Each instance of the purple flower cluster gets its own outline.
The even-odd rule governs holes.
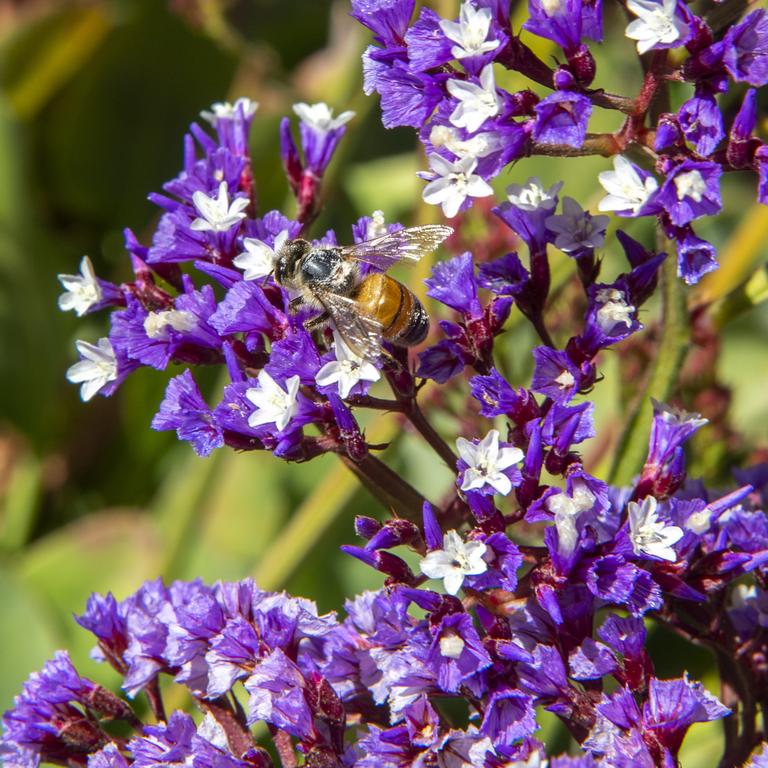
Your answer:
[[[528,0],[529,17],[522,28],[561,47],[565,60],[553,68],[541,61],[511,30],[508,3],[495,0],[462,0],[458,20],[443,19],[426,6],[414,18],[415,0],[351,0],[352,15],[374,33],[374,42],[362,56],[366,93],[378,92],[385,127],[407,126],[417,129],[430,164],[423,196],[427,203],[439,205],[450,218],[493,191],[488,183],[512,162],[531,154],[615,154],[614,170],[599,174],[607,194],[599,208],[623,216],[656,216],[667,237],[677,242],[679,275],[690,284],[717,267],[715,248],[695,234],[690,222],[721,211],[720,180],[723,172],[749,170],[758,174],[758,201],[768,204],[768,149],[754,134],[757,119],[756,88],[768,84],[768,12],[754,10],[719,38],[705,17],[695,15],[683,0],[628,0],[627,11],[634,17],[624,34],[637,43],[638,54],[652,53],[640,94],[631,98],[591,87],[598,71],[590,46],[603,41],[602,1],[598,0]],[[650,109],[661,88],[671,80],[693,85],[693,95],[675,111],[655,116]],[[614,133],[588,134],[589,121],[595,107],[623,112],[625,123]],[[495,85],[498,72],[514,71],[553,92],[542,98],[529,89],[511,92]],[[737,114],[724,113],[717,99],[742,82],[749,85]],[[635,147],[642,150],[663,182],[648,169],[638,167],[624,155]],[[669,49],[684,50],[685,55],[670,59]]]
[[[152,425],[157,430],[174,430],[202,456],[223,445],[242,450],[267,449],[284,458],[301,462],[331,450],[361,461],[369,450],[346,400],[365,399],[370,384],[383,376],[397,376],[399,396],[408,399],[415,391],[413,378],[397,352],[375,361],[362,358],[329,330],[317,340],[303,327],[313,309],[291,312],[289,295],[273,278],[274,265],[285,242],[304,233],[319,211],[322,177],[353,113],[345,112],[335,118],[326,104],[297,104],[301,152],[294,139],[288,117],[280,127],[280,147],[287,180],[297,199],[297,216],[292,220],[275,210],[258,215],[247,137],[257,104],[241,98],[234,104],[217,104],[202,116],[214,126],[215,138],[194,123],[184,142],[184,171],[150,199],[163,211],[149,247],[142,246],[129,229],[124,235],[135,279],[119,286],[97,278],[89,259],[83,258],[80,275],[59,275],[65,290],[59,305],[80,315],[112,307],[110,333],[95,344],[77,341],[81,360],[68,370],[68,380],[80,384],[84,401],[98,394],[109,397],[132,371],[144,365],[162,371],[174,364],[184,366],[218,365],[226,368],[229,382],[219,403],[211,407],[203,397],[189,367],[171,380]],[[379,211],[354,223],[351,239],[359,242],[401,228],[396,224],[386,225]],[[336,246],[336,234],[330,230],[318,242]],[[304,435],[310,424],[319,435]]]

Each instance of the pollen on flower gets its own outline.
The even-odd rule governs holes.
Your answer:
[[[169,329],[183,333],[193,331],[197,326],[197,320],[191,312],[180,310],[150,311],[144,321],[144,330],[149,338],[160,340],[167,340],[169,337]]]
[[[572,373],[566,369],[565,369],[553,380],[558,384],[560,388],[564,389],[568,389],[574,386],[575,382],[575,379]]]
[[[443,635],[440,640],[440,651],[442,656],[449,658],[456,659],[460,658],[465,646],[465,642],[459,634],[451,632]]]
[[[707,184],[702,175],[698,170],[690,170],[674,177],[674,182],[678,199],[681,200],[686,197],[689,197],[697,203],[701,202],[707,190]]]

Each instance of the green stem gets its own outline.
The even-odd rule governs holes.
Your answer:
[[[609,480],[611,484],[628,484],[642,468],[647,452],[647,442],[652,420],[652,410],[651,397],[665,402],[677,386],[677,377],[687,349],[689,338],[688,318],[684,294],[676,272],[676,261],[673,254],[669,254],[662,267],[661,282],[662,313],[661,318],[661,334],[653,367],[640,397],[633,407],[619,442]]]

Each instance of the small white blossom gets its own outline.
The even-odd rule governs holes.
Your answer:
[[[338,385],[338,393],[341,398],[347,398],[352,388],[362,381],[376,381],[380,379],[380,372],[372,363],[354,353],[348,346],[338,332],[334,331],[334,347],[336,355],[336,360],[330,361],[322,366],[315,376],[316,383],[320,386]]]
[[[489,32],[492,19],[492,12],[486,8],[476,8],[471,1],[467,0],[461,5],[459,23],[443,19],[439,25],[444,35],[457,45],[452,46],[451,53],[457,60],[479,55],[495,50],[501,43],[497,40],[486,40]]]
[[[454,529],[444,533],[443,542],[443,549],[430,551],[426,557],[421,560],[420,565],[421,572],[430,578],[443,579],[444,587],[447,593],[454,595],[458,593],[466,576],[483,574],[487,569],[487,564],[483,558],[486,548],[485,543],[478,541],[469,541],[465,543]]]
[[[459,634],[453,633],[447,633],[441,637],[439,643],[441,655],[446,658],[459,659],[465,647],[465,642]]]
[[[149,338],[157,340],[169,340],[169,328],[179,332],[186,333],[193,331],[197,326],[197,319],[193,313],[183,310],[164,310],[149,312],[143,323],[144,329]]]
[[[383,211],[379,210],[372,211],[372,213],[366,229],[366,239],[372,239],[386,235],[388,231]]]
[[[684,525],[687,530],[690,530],[698,535],[702,535],[710,529],[712,522],[712,509],[705,507],[698,511],[691,513],[685,521]]]
[[[255,280],[270,275],[273,271],[280,252],[289,236],[288,230],[282,230],[274,239],[274,246],[270,247],[266,242],[256,238],[243,238],[243,244],[246,250],[233,259],[233,264],[244,271],[243,279],[248,280]]]
[[[263,368],[257,378],[259,387],[253,387],[246,390],[245,396],[257,408],[249,415],[248,422],[251,427],[274,423],[278,431],[284,430],[298,411],[297,397],[300,384],[300,377],[295,375],[286,380],[286,389],[282,388]]]
[[[697,170],[691,170],[675,176],[673,180],[675,185],[677,198],[680,201],[687,197],[691,198],[695,203],[700,203],[707,191],[707,185],[701,173]]]
[[[598,207],[600,211],[620,211],[629,210],[632,214],[636,214],[658,188],[658,184],[655,178],[651,176],[643,179],[637,171],[633,164],[621,155],[617,155],[613,160],[614,170],[601,172],[598,176],[599,181],[608,194],[599,203]]]
[[[603,288],[596,291],[596,301],[600,306],[596,313],[597,322],[602,331],[607,334],[611,333],[619,324],[631,328],[633,321],[633,313],[637,310],[634,306],[627,303],[624,292],[615,288]]]
[[[429,140],[434,147],[444,147],[459,158],[470,156],[474,158],[484,158],[503,149],[503,143],[498,133],[491,131],[476,133],[468,139],[461,139],[460,131],[449,126],[437,125],[431,129]]]
[[[672,546],[683,537],[684,531],[677,526],[668,524],[658,519],[657,508],[657,499],[652,496],[646,496],[641,503],[629,502],[628,507],[630,530],[630,537],[634,552],[639,556],[649,556],[676,563],[678,557]]]
[[[572,373],[568,369],[564,369],[554,380],[554,381],[561,389],[565,390],[573,387],[575,383],[575,379]]]
[[[558,534],[559,550],[564,553],[570,553],[574,551],[578,538],[578,532],[576,526],[577,519],[580,514],[593,508],[596,500],[595,496],[584,482],[575,482],[570,495],[562,492],[552,496],[547,500],[547,508],[555,515],[555,524]]]
[[[559,190],[563,187],[563,182],[559,182],[545,189],[538,177],[530,177],[524,185],[512,184],[507,189],[508,201],[518,209],[531,212],[537,210],[552,211],[556,208]]]
[[[201,231],[225,232],[246,217],[244,210],[250,202],[245,198],[235,198],[230,205],[228,193],[228,186],[226,181],[221,181],[217,198],[210,197],[201,191],[196,191],[193,195],[193,202],[195,207],[200,214],[190,225],[192,230]]]
[[[562,205],[562,214],[548,217],[545,225],[551,230],[558,233],[554,245],[566,254],[583,249],[595,249],[603,246],[605,239],[605,233],[609,220],[607,216],[593,216],[583,209],[577,201],[569,197],[564,197]]]
[[[447,89],[452,96],[460,101],[450,116],[449,120],[454,126],[466,128],[470,133],[475,133],[487,119],[497,115],[502,105],[502,101],[496,89],[492,63],[482,69],[480,76],[480,85],[465,80],[453,79],[447,81]]]
[[[70,382],[82,384],[80,394],[82,401],[88,401],[108,383],[117,378],[118,368],[116,356],[112,345],[109,339],[105,337],[98,340],[96,345],[80,340],[76,341],[76,348],[82,359],[67,370],[66,377]]]
[[[688,24],[676,13],[678,0],[628,0],[627,5],[628,10],[638,17],[626,27],[626,36],[637,41],[637,47],[638,53],[642,54],[659,45],[668,45],[682,40],[688,34]]]
[[[467,197],[486,197],[493,194],[493,190],[488,183],[479,176],[473,173],[477,165],[477,160],[469,155],[453,163],[446,160],[438,154],[430,154],[429,159],[429,164],[433,174],[433,178],[424,189],[422,193],[423,200],[428,204],[441,205],[444,215],[449,218],[455,217]]]
[[[58,279],[66,291],[59,296],[58,303],[59,308],[64,311],[74,310],[78,317],[83,316],[87,311],[101,300],[102,292],[90,260],[87,256],[83,256],[80,265],[80,275],[59,274]]]
[[[293,105],[293,111],[305,125],[319,132],[325,133],[339,128],[351,120],[355,115],[355,111],[344,111],[334,119],[332,109],[326,104],[321,102],[310,105],[302,102]]]
[[[251,118],[255,113],[258,108],[259,103],[245,97],[241,97],[236,100],[234,104],[227,102],[217,102],[212,105],[210,111],[207,110],[201,111],[200,115],[211,124],[215,125],[217,120],[222,119],[232,120],[236,118],[239,109],[242,109],[243,116],[246,120]]]
[[[461,486],[461,490],[465,491],[478,489],[487,484],[494,488],[499,494],[506,495],[512,490],[512,480],[502,472],[523,459],[524,455],[519,448],[512,446],[500,447],[498,430],[493,429],[476,445],[461,437],[457,439],[456,444],[461,458],[468,466],[464,473]]]

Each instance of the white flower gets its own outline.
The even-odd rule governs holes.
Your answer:
[[[676,194],[679,201],[687,197],[691,198],[695,203],[700,203],[707,191],[707,185],[701,173],[697,170],[692,170],[675,176],[673,180],[676,190]]]
[[[583,210],[578,202],[572,198],[565,197],[562,204],[562,214],[548,217],[546,221],[546,226],[558,234],[554,245],[565,253],[569,253],[586,248],[594,249],[599,248],[604,244],[606,228],[610,218],[606,216],[594,216]]]
[[[628,0],[627,5],[628,10],[638,17],[626,27],[626,36],[637,41],[637,49],[640,55],[659,45],[667,45],[679,41],[688,34],[688,24],[676,13],[677,7],[677,0]]]
[[[639,556],[647,555],[672,562],[676,562],[678,557],[672,546],[683,537],[684,531],[677,526],[668,524],[658,519],[657,512],[657,499],[652,496],[646,496],[641,503],[629,502],[628,507],[630,530],[630,537],[635,554]]]
[[[596,498],[586,484],[580,481],[575,481],[570,495],[562,492],[550,497],[547,501],[547,508],[555,515],[555,524],[558,534],[559,550],[563,553],[570,553],[574,551],[578,538],[578,532],[576,526],[577,519],[580,514],[593,508]]]
[[[67,370],[66,377],[71,383],[81,383],[80,397],[84,401],[88,401],[96,394],[109,382],[117,378],[118,367],[115,353],[109,338],[100,338],[96,345],[80,340],[76,341],[76,348],[82,359]]]
[[[338,333],[334,330],[334,346],[337,359],[324,364],[314,377],[319,386],[327,386],[338,383],[338,393],[341,398],[347,398],[352,388],[361,381],[376,381],[380,379],[380,372],[373,364],[353,352]]]
[[[238,109],[242,109],[243,116],[246,120],[252,117],[258,108],[259,103],[245,97],[241,97],[233,104],[229,102],[217,102],[212,105],[210,111],[204,110],[200,114],[203,118],[213,125],[220,119],[235,119],[238,114]]]
[[[699,535],[703,534],[710,529],[712,522],[712,511],[708,506],[689,515],[684,524],[685,528]]]
[[[366,239],[369,240],[386,235],[388,231],[383,211],[379,210],[372,211],[372,213],[366,229]]]
[[[480,55],[496,49],[500,44],[498,40],[486,40],[492,19],[491,11],[486,8],[475,8],[471,2],[466,1],[461,5],[459,23],[443,19],[439,26],[446,37],[456,44],[451,49],[452,55],[459,60],[465,58]]]
[[[465,642],[459,634],[450,632],[441,637],[439,643],[441,655],[446,658],[459,659],[465,647]]]
[[[448,126],[436,125],[431,130],[429,140],[434,147],[444,147],[459,158],[470,156],[474,158],[482,158],[499,151],[503,148],[503,143],[498,133],[490,131],[475,134],[468,139],[461,139],[459,130]]]
[[[217,198],[210,197],[201,191],[193,193],[193,202],[200,216],[191,222],[191,229],[197,231],[204,231],[225,232],[247,216],[243,211],[248,206],[249,202],[246,198],[235,198],[230,205],[228,194],[228,186],[226,181],[221,181]]]
[[[488,64],[483,69],[480,75],[480,85],[465,80],[453,79],[447,81],[447,88],[450,94],[460,101],[448,119],[454,126],[466,128],[470,133],[475,133],[487,119],[498,114],[502,104],[501,98],[496,90],[492,64]]]
[[[58,279],[66,291],[59,296],[58,303],[59,308],[64,311],[74,310],[78,317],[83,316],[89,309],[100,301],[102,292],[90,260],[87,256],[83,256],[80,265],[80,275],[59,274]]]
[[[596,313],[597,323],[604,333],[609,334],[619,325],[624,325],[629,328],[633,325],[633,313],[637,310],[634,306],[627,303],[625,293],[617,288],[603,288],[596,291],[596,301],[600,306]]]
[[[467,575],[478,575],[484,573],[487,569],[487,563],[482,559],[487,547],[483,542],[475,541],[464,542],[455,530],[450,530],[443,536],[443,549],[430,551],[426,557],[421,560],[420,565],[421,572],[430,578],[443,579],[445,591],[453,595],[457,594],[463,583],[464,579]]]
[[[280,251],[290,235],[287,230],[282,230],[274,239],[273,248],[263,241],[256,238],[243,238],[243,244],[246,250],[233,259],[233,264],[244,271],[244,280],[255,280],[266,276],[272,273]]]
[[[512,490],[512,480],[502,472],[523,459],[524,455],[519,448],[512,446],[500,447],[498,430],[492,429],[480,443],[476,445],[461,437],[457,439],[456,444],[461,458],[468,466],[464,473],[461,486],[462,491],[478,489],[487,484],[494,488],[499,494],[506,495]]]
[[[601,172],[598,176],[599,181],[608,194],[599,203],[598,207],[600,211],[621,211],[628,210],[635,215],[657,189],[659,185],[653,176],[642,179],[634,165],[621,155],[617,155],[613,160],[614,170]]]
[[[293,111],[300,119],[302,123],[315,130],[323,133],[338,129],[345,124],[355,116],[355,111],[347,111],[343,112],[335,118],[333,118],[332,109],[326,104],[322,102],[311,105],[302,102],[293,105]]]
[[[197,326],[197,319],[193,313],[183,310],[164,310],[160,311],[150,311],[144,321],[143,326],[148,337],[157,340],[169,340],[169,327],[178,332],[187,333],[193,331]]]
[[[248,422],[251,427],[274,423],[278,431],[284,430],[298,410],[297,396],[300,383],[300,377],[295,375],[286,380],[286,389],[282,388],[263,368],[257,377],[258,387],[249,388],[245,393],[246,398],[257,407],[249,416]]]
[[[434,176],[433,180],[424,188],[422,195],[424,201],[429,204],[442,206],[443,213],[449,218],[455,217],[467,197],[486,197],[493,194],[493,190],[487,182],[473,172],[477,165],[477,160],[469,155],[453,163],[446,160],[438,154],[430,154],[429,159],[429,164]]]
[[[512,184],[507,189],[508,200],[517,208],[526,211],[534,211],[539,210],[552,211],[556,208],[559,190],[563,187],[563,182],[559,182],[545,189],[538,177],[530,177],[524,185]]]

